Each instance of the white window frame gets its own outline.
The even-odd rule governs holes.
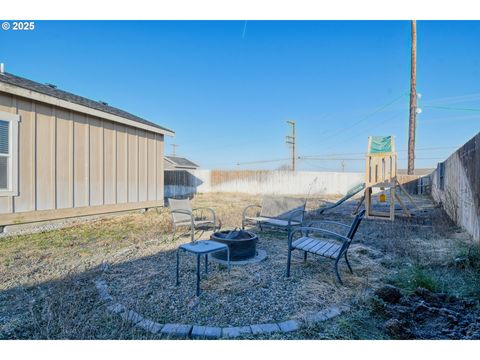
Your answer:
[[[8,171],[7,177],[8,185],[8,189],[0,189],[0,197],[11,196],[18,196],[18,163],[19,135],[18,128],[20,120],[20,115],[4,112],[0,112],[0,120],[9,122],[9,158],[7,171]]]

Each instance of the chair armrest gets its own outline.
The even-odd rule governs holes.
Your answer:
[[[292,211],[288,218],[288,226],[291,226],[292,221],[293,221],[295,216],[297,216],[297,214],[302,214],[302,217],[300,223],[304,222],[303,221],[303,217],[305,210],[303,209],[297,209],[299,210]]]
[[[251,208],[260,208],[261,210],[262,206],[260,205],[248,205],[243,211],[242,215],[242,219],[244,220],[246,216],[247,211]]]
[[[303,226],[305,227],[300,227],[296,228],[291,232],[289,236],[288,243],[289,249],[291,246],[292,240],[294,234],[299,232],[304,233],[305,233],[307,237],[310,232],[315,233],[321,233],[327,237],[332,238],[334,239],[342,242],[344,246],[348,245],[351,241],[346,237],[344,236],[329,230],[318,228],[307,226]]]
[[[335,225],[341,226],[347,229],[350,229],[351,226],[339,222],[327,220],[313,220],[305,225],[310,227],[313,226],[318,228],[318,226],[315,226],[316,224],[323,223]]]
[[[207,207],[200,207],[192,210],[192,212],[194,212],[200,210],[206,210],[210,212],[213,218],[213,222],[215,226],[216,224],[216,218],[217,220],[216,214],[214,210],[214,209]]]
[[[170,210],[171,214],[176,213],[180,214],[189,215],[191,219],[191,227],[193,230],[194,226],[194,217],[192,212],[188,210],[182,209],[177,209],[173,210]],[[175,224],[175,221],[174,222]]]

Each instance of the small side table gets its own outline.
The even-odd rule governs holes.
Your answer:
[[[200,259],[201,255],[205,255],[205,273],[208,273],[208,254],[227,250],[227,264],[229,274],[230,272],[230,256],[229,247],[225,244],[218,242],[210,240],[203,240],[189,243],[183,244],[177,249],[176,258],[176,283],[177,287],[180,283],[179,278],[180,250],[184,251],[189,252],[197,256],[197,274],[196,295],[199,296],[200,294]]]

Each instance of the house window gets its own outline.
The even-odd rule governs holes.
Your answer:
[[[8,113],[0,112],[0,196],[13,196],[18,195],[18,186],[17,182],[18,178],[18,130],[19,116],[14,114]]]

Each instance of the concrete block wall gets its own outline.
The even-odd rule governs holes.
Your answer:
[[[431,174],[432,192],[432,196],[434,200],[442,204],[448,214],[456,224],[464,229],[473,236],[476,241],[480,243],[480,132],[465,144],[442,163],[438,165],[436,170]]]

